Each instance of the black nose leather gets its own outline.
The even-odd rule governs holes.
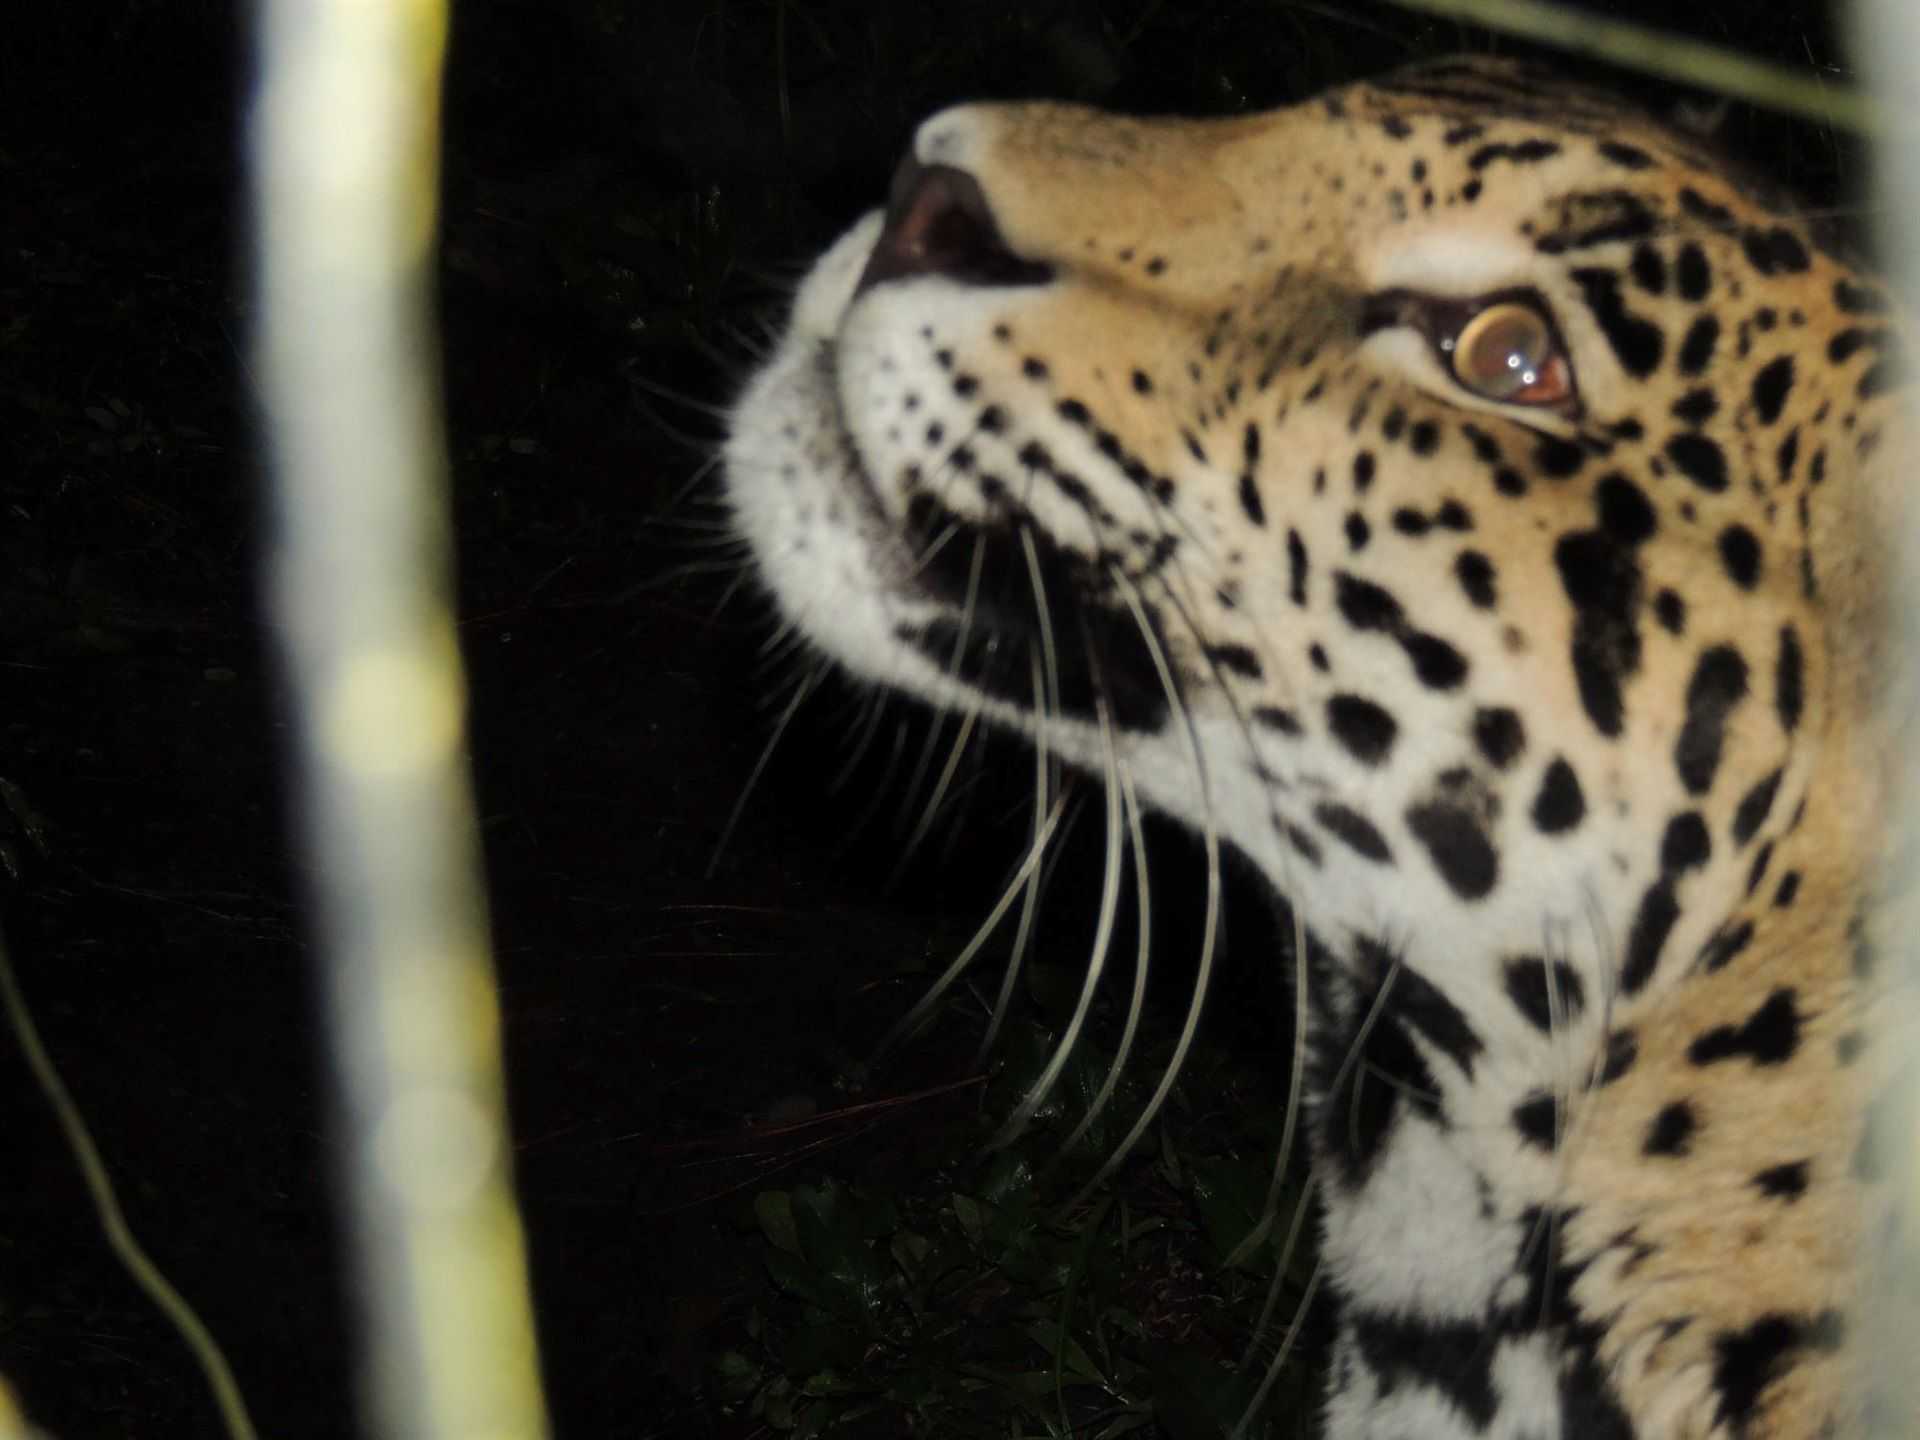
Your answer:
[[[1042,284],[1053,276],[1051,266],[1022,258],[1006,244],[981,185],[968,172],[949,166],[923,165],[910,155],[895,173],[883,230],[860,281],[860,289],[901,278],[931,274],[982,286]]]

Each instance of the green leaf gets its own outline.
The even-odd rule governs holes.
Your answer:
[[[770,1244],[790,1255],[799,1257],[802,1253],[795,1225],[791,1193],[784,1191],[765,1191],[755,1195],[753,1202],[754,1214],[760,1230]]]

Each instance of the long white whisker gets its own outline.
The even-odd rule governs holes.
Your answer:
[[[836,794],[848,783],[869,750],[877,734],[886,709],[884,691],[874,690],[867,701],[866,712],[842,766],[826,783],[827,794]]]
[[[920,816],[912,831],[903,843],[900,854],[887,879],[886,888],[891,889],[899,880],[936,820],[942,802],[972,739],[979,716],[979,707],[971,704],[962,714],[961,723],[949,748],[946,762],[922,808]],[[929,734],[929,745],[938,731]]]
[[[1270,1321],[1285,1279],[1313,1208],[1314,1184],[1310,1181],[1303,1188],[1294,1208],[1287,1232],[1259,1315],[1249,1335],[1248,1343],[1239,1360],[1239,1367],[1244,1368],[1249,1364]],[[1234,1253],[1240,1255],[1247,1247],[1243,1241]]]
[[[1133,852],[1138,934],[1133,988],[1122,1034],[1101,1086],[1080,1121],[1061,1147],[1062,1153],[1071,1152],[1103,1112],[1114,1091],[1128,1059],[1142,1018],[1148,977],[1151,939],[1150,882],[1140,806],[1130,769],[1122,762],[1117,770],[1126,810],[1128,841]]]
[[[1100,905],[1094,941],[1076,1007],[1043,1071],[987,1145],[986,1150],[998,1149],[1017,1137],[1056,1084],[1080,1036],[1109,953],[1117,909],[1121,867],[1123,810],[1112,722],[1104,695],[1095,694],[1095,705],[1102,741],[1104,790],[1107,816],[1105,861]]]
[[[1261,1383],[1243,1414],[1229,1435],[1229,1440],[1240,1440],[1253,1418],[1262,1412],[1268,1395],[1297,1342],[1323,1274],[1323,1262],[1317,1260],[1293,1319]]]
[[[1208,989],[1217,947],[1221,905],[1220,837],[1210,798],[1209,779],[1195,724],[1181,697],[1166,658],[1133,583],[1118,569],[1109,572],[1133,615],[1169,701],[1182,717],[1189,758],[1203,800],[1207,895],[1202,943],[1191,1002],[1173,1053],[1142,1113],[1092,1178],[1073,1196],[1068,1208],[1078,1205],[1116,1170],[1157,1115],[1176,1080],[1194,1038]]]
[[[976,701],[965,708],[945,765],[925,803],[919,819],[905,841],[884,888],[891,890],[898,882],[932,826],[977,723],[980,709]],[[948,658],[947,675],[955,678],[972,628],[985,550],[984,537],[976,537],[961,617]],[[942,717],[937,716],[930,727],[922,755],[903,793],[909,797],[918,791],[928,768],[940,735]]]
[[[1329,1100],[1340,1093],[1341,1088],[1363,1055],[1372,1030],[1384,1012],[1390,992],[1400,972],[1401,963],[1397,956],[1383,980],[1349,1048],[1326,1091]],[[1356,1079],[1350,1106],[1350,1121],[1353,1147],[1358,1148],[1358,1118],[1360,1087]]]
[[[1005,888],[1000,898],[968,943],[915,1005],[884,1036],[874,1052],[873,1062],[877,1063],[899,1040],[916,1031],[956,978],[961,974],[996,928],[1029,876],[1038,867],[1066,805],[1067,795],[1061,794],[1055,801],[1021,864]]]
[[[1278,1204],[1303,1107],[1310,992],[1310,979],[1305,928],[1298,909],[1290,907],[1295,953],[1293,1045],[1289,1059],[1288,1099],[1281,1135],[1259,1221],[1226,1258],[1226,1265],[1236,1264],[1263,1243],[1277,1214]],[[1304,1201],[1293,1223],[1298,1224]]]
[[[1003,1025],[1031,937],[1042,886],[1042,870],[1036,866],[1027,875],[1020,917],[991,1017],[975,1056],[976,1065],[983,1064]],[[1058,782],[1049,753],[1046,727],[1039,727],[1034,735],[1035,786],[1033,817],[1036,849],[1042,842],[1039,833],[1043,818],[1048,812],[1047,796]],[[1044,698],[1044,683],[1039,655],[1030,649],[1029,656],[1033,703],[1037,711]]]
[[[725,850],[737,825],[775,750],[802,703],[818,682],[824,671],[824,666],[802,677],[791,699],[776,722],[773,731],[743,786],[717,841],[705,871],[705,877],[711,879],[715,874]]]

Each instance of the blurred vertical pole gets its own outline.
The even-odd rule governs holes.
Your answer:
[[[343,1178],[357,1263],[368,1429],[392,1440],[534,1440],[546,1434],[519,1222],[510,1186],[497,1013],[465,760],[465,693],[450,599],[450,540],[431,301],[445,0],[260,0],[249,126],[258,318],[255,347],[277,490],[267,592],[296,706],[300,809],[325,960],[344,1149]]]
[[[1911,1440],[1920,1430],[1920,1287],[1920,1036],[1910,1032],[1891,1039],[1896,1058],[1904,1058],[1903,1094],[1876,1108],[1879,1122],[1869,1138],[1881,1165],[1895,1180],[1897,1213],[1890,1225],[1866,1235],[1868,1275],[1875,1290],[1868,1314],[1877,1369],[1868,1433],[1877,1440]],[[1909,322],[1920,306],[1920,125],[1915,102],[1920,95],[1920,4],[1915,0],[1857,0],[1852,9],[1852,44],[1870,88],[1879,96],[1886,127],[1875,145],[1875,206],[1878,248]],[[1894,843],[1884,882],[1891,913],[1885,928],[1889,961],[1905,968],[1896,976],[1892,1023],[1914,1024],[1912,998],[1920,989],[1920,854],[1913,841],[1920,827],[1920,753],[1908,752],[1902,772],[1886,777],[1894,802]],[[1906,710],[1920,693],[1920,486],[1911,477],[1916,454],[1898,456],[1905,508],[1892,530],[1891,654],[1896,672],[1884,687],[1892,709]],[[1912,742],[1920,716],[1891,712],[1886,718],[1894,734]],[[1920,444],[1911,390],[1904,441]]]

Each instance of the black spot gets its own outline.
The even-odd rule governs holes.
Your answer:
[[[1737,807],[1732,827],[1732,834],[1737,847],[1742,847],[1749,842],[1764,823],[1770,811],[1782,778],[1782,770],[1776,769],[1752,787],[1742,798]]]
[[[1676,1157],[1685,1155],[1697,1126],[1696,1116],[1689,1102],[1677,1100],[1664,1107],[1654,1119],[1643,1142],[1643,1153],[1650,1156]]]
[[[1718,549],[1726,572],[1736,585],[1745,590],[1753,590],[1758,582],[1761,558],[1759,543],[1751,531],[1742,525],[1734,524],[1723,530],[1718,539]]]
[[[1680,914],[1671,878],[1664,876],[1649,886],[1643,897],[1630,930],[1621,972],[1621,985],[1628,994],[1636,993],[1650,980],[1658,964],[1663,947]]]
[[[1701,374],[1712,360],[1721,328],[1718,321],[1712,314],[1703,314],[1696,318],[1683,340],[1678,359],[1679,368],[1682,374],[1692,376]]]
[[[1372,484],[1376,471],[1376,461],[1372,452],[1363,450],[1355,457],[1352,467],[1352,479],[1356,494],[1364,494]]]
[[[1648,293],[1658,295],[1664,291],[1668,279],[1665,261],[1659,250],[1649,244],[1642,243],[1635,248],[1630,263],[1631,272],[1637,284]]]
[[[1399,641],[1412,663],[1417,678],[1429,688],[1445,690],[1458,686],[1466,677],[1469,667],[1465,657],[1447,641],[1408,626],[1400,603],[1384,588],[1345,572],[1336,573],[1336,605],[1350,626],[1359,631],[1383,631]]]
[[[1467,165],[1478,172],[1499,160],[1521,165],[1535,163],[1560,153],[1558,142],[1542,139],[1531,139],[1514,144],[1492,143],[1481,147],[1470,154]]]
[[[1479,427],[1471,423],[1462,423],[1461,433],[1473,450],[1476,458],[1483,464],[1492,465],[1499,463],[1502,458],[1502,452],[1493,437]]]
[[[1641,489],[1619,472],[1603,476],[1595,488],[1595,504],[1601,527],[1608,537],[1623,545],[1638,545],[1652,537],[1658,527],[1655,512]]]
[[[1794,989],[1778,987],[1740,1026],[1720,1026],[1700,1034],[1688,1048],[1688,1059],[1697,1067],[1735,1058],[1747,1058],[1757,1065],[1770,1066],[1785,1063],[1798,1049],[1802,1019],[1798,1011]]]
[[[1771,424],[1779,418],[1794,380],[1794,361],[1790,355],[1783,355],[1765,365],[1756,375],[1752,383],[1751,394],[1756,413],[1762,424]]]
[[[1430,420],[1421,420],[1412,425],[1408,438],[1409,446],[1413,453],[1420,456],[1431,455],[1439,445],[1439,428],[1436,423]]]
[[[1341,693],[1330,697],[1326,707],[1328,723],[1334,737],[1347,751],[1364,764],[1372,766],[1383,763],[1390,752],[1398,731],[1397,723],[1389,712],[1374,702],[1358,695]]]
[[[1525,736],[1520,716],[1508,707],[1490,707],[1477,710],[1473,719],[1473,735],[1476,746],[1489,763],[1500,769],[1506,768],[1524,750]]]
[[[1455,560],[1454,573],[1469,601],[1478,608],[1491,609],[1497,602],[1494,567],[1489,559],[1481,552],[1469,549],[1461,551]]]
[[[1709,974],[1724,968],[1741,953],[1754,936],[1754,926],[1750,920],[1743,920],[1737,924],[1722,928],[1703,945],[1697,959],[1699,966]]]
[[[1296,529],[1289,529],[1287,540],[1290,579],[1289,584],[1289,597],[1295,605],[1304,606],[1307,600],[1308,552],[1304,542]]]
[[[1421,512],[1410,507],[1399,507],[1392,513],[1391,522],[1395,530],[1404,535],[1411,537],[1418,537],[1427,533],[1431,527],[1431,521]]]
[[[1645,151],[1625,143],[1613,141],[1603,141],[1596,147],[1602,157],[1624,168],[1635,170],[1647,168],[1654,163],[1653,158]]]
[[[1486,1048],[1464,1013],[1418,970],[1397,961],[1387,947],[1365,936],[1356,940],[1353,962],[1363,977],[1379,977],[1383,984],[1390,973],[1393,977],[1388,1013],[1395,1023],[1408,1023],[1471,1079],[1475,1060]]]
[[[1531,818],[1536,828],[1545,834],[1557,834],[1576,827],[1584,817],[1585,803],[1581,787],[1573,769],[1564,758],[1556,757],[1547,769],[1531,811]]]
[[[1744,1329],[1723,1332],[1716,1337],[1713,1387],[1720,1397],[1714,1418],[1716,1426],[1733,1435],[1746,1435],[1764,1390],[1790,1370],[1792,1352],[1811,1346],[1828,1350],[1839,1344],[1841,1328],[1837,1317],[1830,1310],[1808,1320],[1775,1313],[1763,1316]]]
[[[1136,369],[1131,372],[1130,382],[1133,389],[1137,394],[1146,395],[1152,393],[1153,387],[1150,377],[1143,371]]]
[[[1464,656],[1448,642],[1434,635],[1416,631],[1410,631],[1401,636],[1401,643],[1412,662],[1416,677],[1429,689],[1450,690],[1462,684],[1470,668]]]
[[[1689,792],[1700,796],[1710,788],[1722,754],[1727,717],[1748,692],[1748,667],[1738,651],[1723,644],[1706,650],[1699,658],[1689,683],[1686,701],[1686,718],[1673,752],[1678,773]]]
[[[1249,469],[1242,472],[1239,481],[1238,494],[1240,503],[1245,514],[1256,527],[1264,527],[1265,523],[1264,505],[1258,489],[1253,471]]]
[[[1689,241],[1681,248],[1676,261],[1677,287],[1681,298],[1697,303],[1707,295],[1711,282],[1711,270],[1703,252],[1696,242]]]
[[[1768,229],[1750,228],[1742,233],[1742,247],[1750,263],[1763,275],[1804,272],[1810,267],[1810,258],[1804,244],[1790,230],[1777,226]]]
[[[1674,418],[1694,427],[1701,426],[1718,411],[1718,398],[1710,388],[1702,387],[1690,391],[1673,404],[1670,412]]]
[[[1259,680],[1264,678],[1264,669],[1256,653],[1246,646],[1230,643],[1205,647],[1204,654],[1221,670],[1249,680]]]
[[[1713,229],[1726,230],[1733,228],[1734,220],[1732,212],[1724,206],[1708,200],[1692,187],[1683,187],[1678,196],[1682,208],[1687,215]]]
[[[1412,126],[1404,119],[1398,116],[1388,116],[1381,123],[1381,127],[1385,134],[1392,138],[1403,139],[1413,134]]]
[[[1745,893],[1751,897],[1764,878],[1774,856],[1774,842],[1770,840],[1763,844],[1757,852],[1750,868]]]
[[[1540,956],[1526,955],[1508,959],[1504,967],[1504,982],[1506,993],[1521,1015],[1543,1033],[1551,1033],[1557,1021],[1562,1024],[1575,1020],[1583,1013],[1585,1005],[1584,984],[1578,972],[1565,960],[1552,961],[1551,976],[1546,960]]]
[[[1783,875],[1776,890],[1773,903],[1776,908],[1790,908],[1796,899],[1801,881],[1801,871],[1792,870]]]
[[[1852,326],[1834,336],[1828,346],[1828,357],[1836,364],[1844,363],[1864,349],[1879,349],[1888,342],[1887,331]]]
[[[1355,1308],[1348,1319],[1362,1365],[1372,1372],[1373,1382],[1384,1395],[1406,1386],[1415,1393],[1425,1390],[1438,1394],[1450,1412],[1457,1411],[1470,1434],[1489,1433],[1494,1423],[1497,1401],[1491,1373],[1495,1348],[1487,1343],[1485,1331],[1469,1323],[1440,1320],[1419,1314],[1386,1314]]]
[[[1555,1098],[1550,1092],[1533,1091],[1513,1109],[1512,1118],[1516,1129],[1524,1140],[1540,1148],[1550,1150],[1554,1148],[1557,1138],[1557,1110]]]
[[[1444,796],[1412,805],[1406,813],[1406,823],[1423,846],[1443,879],[1458,897],[1466,901],[1484,898],[1495,886],[1498,870],[1498,856],[1479,816],[1472,810]]]
[[[1303,733],[1301,724],[1292,711],[1277,706],[1264,705],[1253,708],[1252,714],[1254,721],[1263,727],[1290,737],[1297,737]]]
[[[1336,606],[1349,625],[1357,631],[1380,630],[1396,634],[1404,625],[1404,614],[1398,601],[1382,587],[1344,572],[1336,574]]]
[[[1343,527],[1351,552],[1358,552],[1366,546],[1371,537],[1371,528],[1364,516],[1358,510],[1348,513]]]
[[[1727,468],[1724,454],[1718,444],[1704,435],[1682,432],[1671,437],[1665,447],[1665,454],[1688,479],[1705,490],[1716,493],[1727,489]]]
[[[1775,686],[1776,709],[1783,729],[1789,734],[1794,733],[1802,713],[1804,700],[1803,657],[1796,630],[1791,624],[1781,628],[1779,654],[1776,665]]]
[[[1573,271],[1573,278],[1580,285],[1585,301],[1623,368],[1631,375],[1642,378],[1650,375],[1659,365],[1664,350],[1664,337],[1659,327],[1629,311],[1621,298],[1618,275],[1609,269],[1584,268]]]
[[[1786,485],[1791,481],[1797,460],[1800,438],[1799,430],[1797,426],[1790,429],[1780,444],[1776,453],[1776,463],[1779,474],[1779,484]]]
[[[1670,633],[1678,637],[1684,632],[1686,615],[1685,602],[1674,590],[1663,588],[1655,597],[1653,608],[1657,621]]]
[[[1571,658],[1583,705],[1596,728],[1605,736],[1618,736],[1623,722],[1623,684],[1638,668],[1642,646],[1636,622],[1640,599],[1641,573],[1631,547],[1621,544],[1600,529],[1567,533],[1555,546],[1555,559],[1564,589],[1576,612],[1571,642]]]
[[[1674,816],[1669,821],[1663,836],[1660,863],[1663,874],[1676,875],[1705,864],[1711,855],[1711,836],[1699,812],[1689,811]]]
[[[1754,1184],[1765,1196],[1790,1202],[1800,1199],[1808,1186],[1809,1161],[1801,1160],[1777,1165],[1758,1171],[1752,1178]]]
[[[1836,281],[1833,290],[1834,303],[1841,311],[1851,314],[1884,314],[1890,307],[1885,294],[1877,290],[1857,285],[1843,279]]]
[[[1313,818],[1330,833],[1368,860],[1385,864],[1393,862],[1391,852],[1379,830],[1363,816],[1348,807],[1332,802],[1321,802],[1314,807]]]
[[[1553,478],[1567,478],[1577,473],[1584,463],[1585,454],[1577,444],[1559,437],[1547,436],[1540,439],[1534,451],[1535,467],[1542,473]]]
[[[1597,1082],[1604,1086],[1619,1079],[1631,1069],[1638,1056],[1637,1033],[1631,1030],[1622,1030],[1609,1033],[1606,1045],[1605,1056]]]

